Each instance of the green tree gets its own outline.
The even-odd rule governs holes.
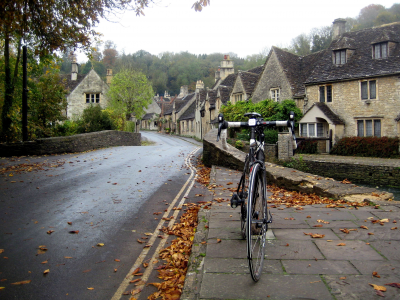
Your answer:
[[[366,28],[370,28],[374,26],[374,22],[379,14],[384,11],[385,11],[385,7],[381,5],[375,4],[371,4],[361,9],[360,13],[357,19],[357,25],[353,26],[355,30],[360,30]]]
[[[67,92],[58,74],[53,72],[47,72],[46,74],[41,76],[30,93],[29,102],[30,103],[29,110],[29,132],[32,139],[37,138],[51,136],[54,128],[57,122],[66,119],[63,115],[67,107],[66,96]]]
[[[10,115],[13,106],[15,85],[18,77],[18,73],[21,57],[21,52],[22,41],[30,47],[36,55],[44,56],[57,50],[65,51],[69,48],[75,48],[80,47],[89,51],[92,37],[97,35],[93,28],[101,18],[106,17],[109,11],[133,9],[138,14],[142,13],[143,8],[148,6],[150,0],[73,0],[59,1],[55,0],[43,1],[33,0],[29,1],[23,0],[14,0],[12,1],[1,1],[0,6],[0,38],[4,44],[4,50],[1,54],[4,58],[4,98],[1,117],[2,125],[2,137],[5,138],[12,122]],[[14,73],[11,69],[11,58],[15,54]],[[12,48],[16,49],[14,54]]]
[[[142,72],[131,69],[123,69],[113,77],[107,96],[109,99],[109,107],[124,114],[128,121],[133,113],[139,120],[143,116],[144,110],[152,101],[154,94],[152,87],[150,83]]]
[[[326,26],[324,27],[318,28],[314,28],[311,32],[311,41],[312,45],[311,50],[312,53],[320,51],[328,48],[332,40],[332,27],[330,26]]]
[[[305,34],[301,34],[293,39],[292,40],[290,48],[290,52],[291,52],[297,55],[302,56],[307,55],[311,53],[311,42],[310,37]]]

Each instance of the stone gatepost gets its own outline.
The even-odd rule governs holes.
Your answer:
[[[292,134],[287,132],[280,132],[278,135],[278,159],[281,160],[288,160],[292,158],[293,156],[293,141]]]

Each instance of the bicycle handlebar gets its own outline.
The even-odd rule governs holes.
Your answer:
[[[291,129],[294,141],[296,146],[296,139],[294,131],[294,127],[295,123],[294,118],[294,113],[292,110],[289,114],[289,120],[285,121],[265,121],[255,117],[259,114],[254,113],[248,114],[251,118],[246,122],[228,122],[224,120],[223,114],[218,114],[218,120],[219,124],[218,129],[217,142],[219,141],[221,132],[222,129],[226,129],[229,127],[255,127],[259,126],[268,127],[287,127]]]

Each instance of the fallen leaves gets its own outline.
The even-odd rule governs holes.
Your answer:
[[[386,287],[382,286],[381,286],[374,284],[369,283],[369,285],[370,285],[376,290],[385,292],[387,289]]]
[[[346,244],[344,243],[341,243],[337,244],[337,246],[346,246]]]
[[[194,233],[197,226],[197,214],[202,204],[195,204],[191,203],[187,205],[187,212],[182,215],[180,219],[180,223],[171,227],[173,228],[164,227],[160,230],[165,233],[175,235],[177,238],[172,241],[170,246],[160,251],[159,257],[167,262],[163,265],[155,268],[159,274],[159,278],[164,281],[161,283],[148,283],[148,285],[153,285],[159,290],[148,297],[148,299],[153,300],[158,298],[169,299],[180,299],[185,279],[192,246]]]
[[[45,275],[49,273],[50,271],[51,270],[47,269],[42,273]]]
[[[26,280],[22,281],[11,283],[11,285],[21,285],[28,284],[32,281],[30,280]]]
[[[313,238],[324,238],[325,236],[326,235],[315,233],[306,233],[304,232],[305,235],[308,235],[312,237]]]
[[[78,234],[79,232],[79,230],[72,230],[74,231],[69,231],[70,234]]]

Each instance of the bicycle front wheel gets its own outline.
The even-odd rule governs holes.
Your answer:
[[[246,228],[247,250],[247,254],[251,276],[254,281],[258,281],[260,279],[262,270],[265,250],[265,246],[267,226],[267,208],[266,193],[265,176],[260,164],[256,163],[253,167],[250,173],[249,193],[247,209]]]

